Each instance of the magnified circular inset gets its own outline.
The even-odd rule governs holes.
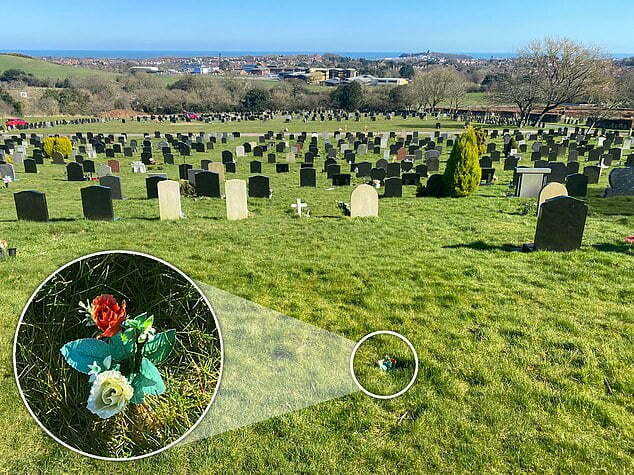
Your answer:
[[[178,443],[196,427],[212,403],[221,377],[223,355],[221,334],[212,308],[204,294],[186,275],[168,263],[147,255],[125,251],[112,251],[85,256],[62,267],[43,282],[30,299],[21,316],[14,341],[14,366],[16,379],[22,398],[38,424],[59,443],[84,455],[107,460],[131,460],[153,455]]]
[[[419,365],[418,356],[413,346],[409,340],[400,334],[389,330],[384,330],[371,333],[365,336],[355,345],[350,358],[350,369],[354,382],[368,396],[379,399],[391,399],[401,396],[411,388],[417,377]]]

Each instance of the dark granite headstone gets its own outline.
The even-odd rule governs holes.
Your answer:
[[[300,168],[300,187],[316,187],[316,169],[312,168]]]
[[[201,171],[203,172],[196,173],[194,177],[194,184],[196,195],[214,198],[221,198],[220,185],[220,174],[209,171]]]
[[[14,198],[18,220],[45,222],[49,219],[46,196],[44,193],[33,190],[27,190],[15,193],[14,194]]]
[[[158,199],[158,183],[168,179],[166,175],[153,175],[146,178],[146,190],[148,199]]]
[[[27,173],[37,173],[37,165],[35,160],[33,159],[25,159],[23,163],[24,167],[24,172]]]
[[[338,174],[332,175],[332,185],[335,186],[349,186],[351,182],[351,175],[349,174],[340,174],[342,173]]]
[[[625,167],[621,168],[615,168],[611,170],[609,177],[609,183],[610,187],[605,190],[604,195],[605,197],[614,196],[634,196],[634,167]]]
[[[188,178],[188,170],[192,169],[194,167],[190,164],[182,164],[178,166],[179,170],[179,178],[182,180],[187,180]]]
[[[68,181],[84,181],[85,179],[83,165],[75,162],[70,162],[66,167],[67,177]]]
[[[123,200],[124,196],[122,190],[121,181],[120,177],[112,175],[107,175],[99,178],[99,184],[102,186],[107,187],[111,189],[111,195],[113,200]]]
[[[112,199],[111,188],[96,185],[81,189],[81,194],[83,213],[85,218],[91,220],[105,220],[112,221],[114,218],[114,213]]]
[[[261,175],[257,175],[249,177],[248,189],[249,193],[249,197],[254,198],[270,198],[271,194],[269,177]]]
[[[583,201],[567,196],[559,196],[541,203],[541,211],[537,223],[534,246],[536,250],[559,251],[571,251],[577,249],[581,246],[588,211],[588,207]]]
[[[250,173],[258,174],[262,172],[262,162],[258,161],[251,161],[250,164]]]
[[[402,179],[399,177],[389,177],[384,180],[384,191],[383,198],[402,197]]]

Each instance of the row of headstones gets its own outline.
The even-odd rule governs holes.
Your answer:
[[[102,220],[111,221],[115,219],[113,203],[115,189],[110,182],[107,187],[103,184],[81,188],[82,209],[85,218],[91,220]],[[181,203],[180,183],[161,177],[155,177],[153,184],[155,188],[156,197],[159,201],[159,212],[161,220],[173,220],[183,218]],[[14,198],[18,220],[45,222],[49,220],[48,204],[45,193],[33,190],[28,190],[14,193]],[[249,215],[247,204],[247,183],[243,180],[229,180],[224,183],[227,219],[232,220],[247,219]],[[366,184],[356,187],[351,196],[351,217],[357,217],[378,216],[378,194],[374,188]],[[113,179],[117,177],[105,177]]]
[[[563,181],[549,179],[552,170],[548,168],[516,168],[513,180],[514,196],[528,198],[537,197],[544,186],[549,183],[565,183],[569,195],[583,197],[587,195],[588,185],[598,183],[601,169],[597,167],[585,167],[583,175],[579,173],[567,175]],[[603,197],[616,196],[634,196],[634,167],[612,168],[608,178],[609,186],[604,192]]]
[[[571,251],[579,248],[582,242],[588,208],[584,202],[565,195],[565,191],[548,189],[552,184],[544,188],[540,194],[539,212],[533,244],[525,246],[526,250]],[[91,186],[81,190],[83,215],[86,219],[111,221],[115,219],[112,201],[112,189],[105,186]],[[28,190],[13,194],[18,220],[41,221],[49,221],[48,208],[45,194],[34,190]],[[161,220],[177,220],[184,217],[181,206],[180,183],[169,180],[163,180],[157,183],[157,197],[159,201],[159,212]],[[228,220],[247,219],[249,215],[247,204],[247,186],[245,180],[230,180],[225,183],[226,197],[226,212]],[[378,217],[378,194],[373,187],[363,184],[355,188],[352,193],[350,206],[348,212],[351,217]]]

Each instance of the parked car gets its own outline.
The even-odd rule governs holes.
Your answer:
[[[198,114],[192,113],[186,113],[185,115],[186,119],[191,120],[196,120],[200,119],[200,116]]]
[[[13,119],[8,119],[5,123],[6,128],[7,127],[11,127],[24,126],[28,125],[28,122],[22,119],[16,118],[11,118]]]

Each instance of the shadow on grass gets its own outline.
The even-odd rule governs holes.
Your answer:
[[[457,244],[453,245],[443,246],[443,249],[469,249],[481,251],[495,251],[516,252],[520,252],[522,248],[512,244],[494,245],[488,244],[482,241],[476,241],[468,244]]]
[[[609,252],[618,253],[629,254],[634,256],[634,246],[623,243],[624,244],[604,243],[594,244],[591,246],[601,252]]]
[[[52,223],[59,222],[73,222],[78,220],[74,218],[52,218],[47,221],[43,221],[40,223],[44,223],[44,224],[54,222]],[[31,224],[35,223],[39,223],[41,222],[39,221],[20,220],[16,219],[2,219],[4,220],[0,220],[0,223],[11,223],[22,222]]]

